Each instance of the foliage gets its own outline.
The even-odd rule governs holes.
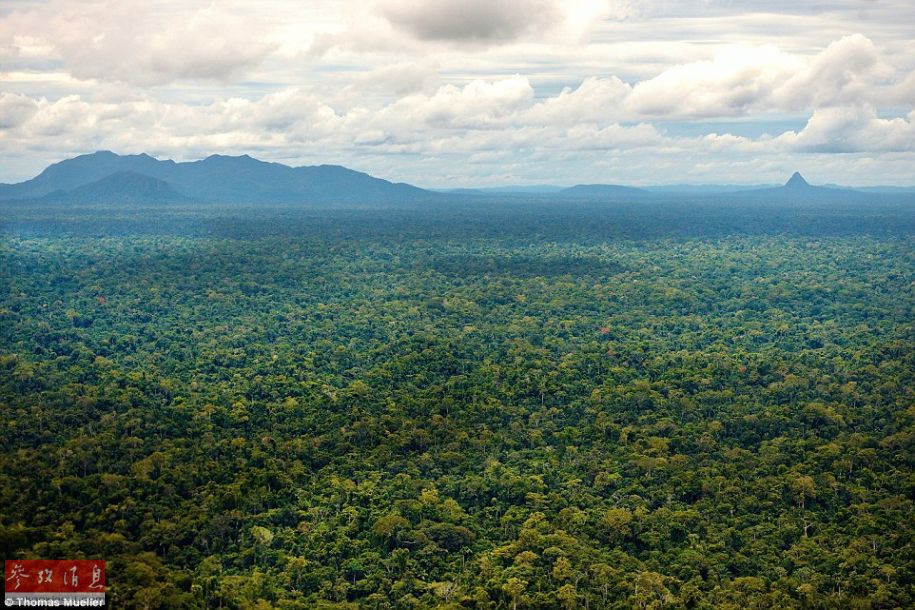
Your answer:
[[[4,557],[107,558],[111,595],[118,607],[171,608],[901,608],[915,605],[912,522],[915,401],[913,322],[915,251],[911,211],[841,209],[814,217],[796,211],[691,207],[563,207],[506,204],[423,209],[174,208],[164,211],[74,208],[6,212],[0,250],[0,407],[3,417],[0,475],[0,548]]]

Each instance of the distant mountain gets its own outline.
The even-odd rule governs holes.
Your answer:
[[[145,154],[121,156],[106,150],[65,160],[50,166],[34,179],[18,184],[0,186],[0,200],[40,199],[50,195],[59,200],[75,201],[81,197],[88,202],[105,192],[108,199],[119,187],[139,200],[158,189],[164,197],[180,197],[209,202],[283,203],[318,202],[402,202],[434,199],[440,195],[407,184],[391,182],[340,166],[328,165],[295,167],[260,161],[247,155],[235,156],[212,155],[200,161],[177,163],[170,160],[158,160]],[[133,172],[133,177],[122,176],[107,184],[97,185],[85,192],[78,189],[122,172]],[[160,181],[169,187],[169,192],[160,185],[146,184],[153,191],[143,190],[138,174]]]
[[[584,184],[562,189],[556,195],[565,198],[586,199],[590,200],[599,199],[628,199],[644,197],[651,194],[649,192],[639,188],[616,185],[598,184]]]
[[[156,178],[128,170],[116,172],[96,181],[66,191],[58,190],[33,200],[46,203],[106,203],[151,204],[189,202],[189,198],[179,194],[167,183]]]

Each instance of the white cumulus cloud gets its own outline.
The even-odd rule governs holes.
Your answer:
[[[865,105],[849,107],[830,107],[815,111],[801,132],[787,132],[778,138],[778,142],[789,149],[804,152],[839,153],[851,153],[864,151],[875,152],[915,151],[915,111],[909,113],[908,118],[898,117],[887,119],[878,117],[874,107]]]

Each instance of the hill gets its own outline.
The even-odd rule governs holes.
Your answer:
[[[590,200],[597,199],[628,199],[644,197],[650,194],[649,192],[638,188],[618,185],[596,184],[583,184],[563,189],[556,194],[559,196],[565,198],[586,199]]]
[[[94,182],[69,190],[58,190],[32,201],[39,201],[47,203],[118,203],[141,204],[176,203],[191,201],[189,198],[178,193],[167,183],[156,178],[128,170],[122,170],[114,173]]]

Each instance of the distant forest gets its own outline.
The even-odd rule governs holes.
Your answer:
[[[698,200],[615,204],[479,199],[474,203],[320,206],[0,206],[0,554],[5,558],[95,558],[108,560],[109,603],[113,608],[444,609],[899,609],[915,607],[915,454],[915,206],[898,204],[772,205]]]

